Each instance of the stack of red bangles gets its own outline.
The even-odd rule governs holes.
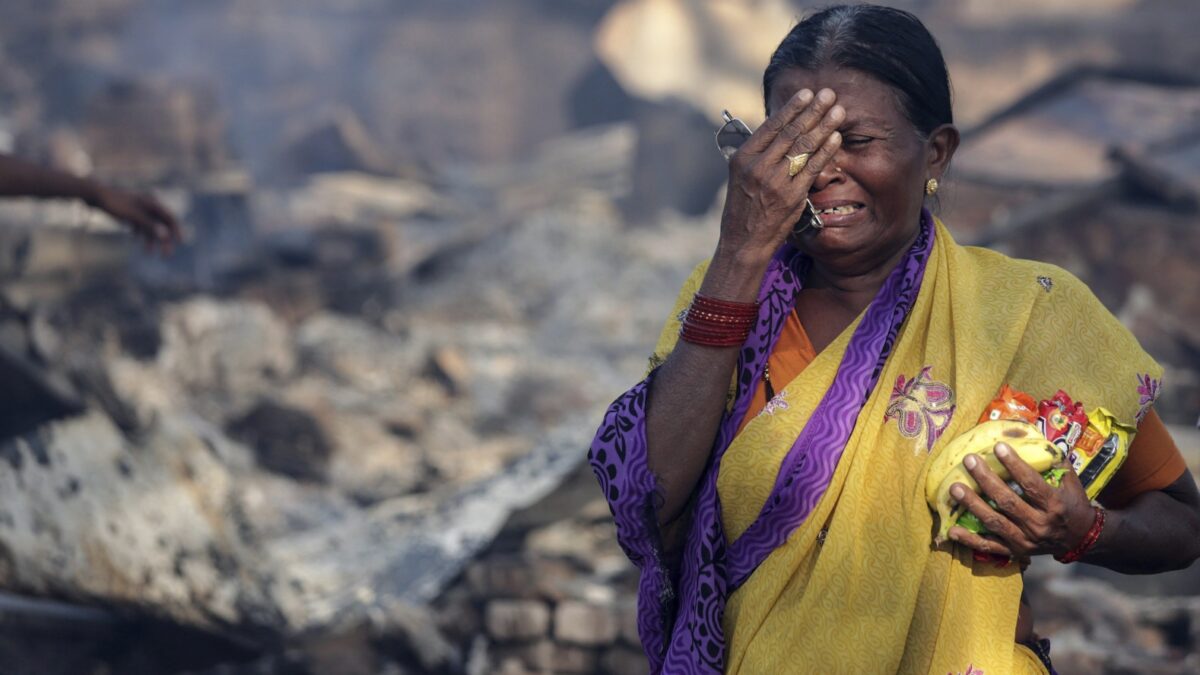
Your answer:
[[[1055,559],[1061,563],[1071,563],[1080,559],[1094,546],[1102,531],[1105,523],[1105,510],[1101,507],[1097,506],[1093,506],[1095,513],[1095,519],[1093,524],[1080,543],[1072,550],[1059,556],[1055,556]]]
[[[758,314],[758,303],[743,303],[720,300],[696,294],[684,317],[680,337],[685,341],[702,346],[721,347],[739,346],[743,344],[753,327]]]

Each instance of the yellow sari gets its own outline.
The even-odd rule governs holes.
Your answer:
[[[1017,567],[975,561],[970,550],[953,544],[932,548],[933,518],[923,494],[927,464],[952,438],[968,430],[1004,383],[1043,399],[1062,389],[1089,408],[1103,406],[1134,427],[1156,396],[1162,370],[1080,281],[1055,265],[1012,259],[988,250],[957,245],[939,221],[919,293],[875,387],[865,403],[826,490],[808,517],[729,595],[722,620],[727,643],[726,673],[921,673],[986,675],[1048,672],[1029,649],[1013,642],[1023,579]],[[734,438],[720,463],[717,484],[726,541],[731,545],[757,518],[774,485],[782,462],[835,376],[858,319],[776,396],[785,405],[769,405]],[[677,341],[680,314],[696,291],[708,266],[702,263],[687,282],[655,349],[655,359],[665,359]]]

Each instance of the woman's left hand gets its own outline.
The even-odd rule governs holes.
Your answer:
[[[991,533],[985,536],[972,533],[961,526],[953,526],[948,533],[951,539],[978,551],[1023,560],[1035,555],[1049,554],[1060,555],[1072,550],[1084,538],[1094,522],[1095,512],[1077,475],[1068,468],[1057,488],[1046,483],[1042,476],[1024,461],[1003,442],[995,445],[995,455],[1025,492],[1025,499],[1018,495],[974,453],[964,458],[964,465],[979,485],[984,496],[977,495],[960,482],[951,486],[951,496],[977,516]],[[989,497],[997,504],[994,509],[984,500]]]

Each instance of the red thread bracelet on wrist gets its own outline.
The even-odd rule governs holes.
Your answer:
[[[1105,509],[1098,506],[1093,506],[1095,515],[1095,519],[1092,525],[1079,544],[1072,550],[1060,556],[1055,556],[1055,559],[1061,563],[1067,564],[1075,562],[1082,558],[1096,543],[1103,529],[1105,522]]]

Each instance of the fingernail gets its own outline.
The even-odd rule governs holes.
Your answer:
[[[1002,458],[1006,458],[1010,452],[1010,448],[1006,444],[1000,443],[995,446],[994,452],[998,457]]]
[[[830,110],[830,115],[831,119],[838,120],[842,119],[845,114],[845,110],[840,106],[835,106]]]
[[[797,94],[797,98],[802,102],[808,102],[813,97],[813,92],[806,88],[801,90]]]
[[[963,462],[967,469],[971,469],[975,468],[977,461],[976,457],[973,455],[967,455]]]
[[[835,97],[835,95],[833,91],[827,88],[821,90],[818,95],[818,99],[823,103],[829,103],[833,101]]]
[[[965,490],[960,484],[956,484],[951,487],[950,491],[952,496],[956,499],[961,499],[965,494]]]

